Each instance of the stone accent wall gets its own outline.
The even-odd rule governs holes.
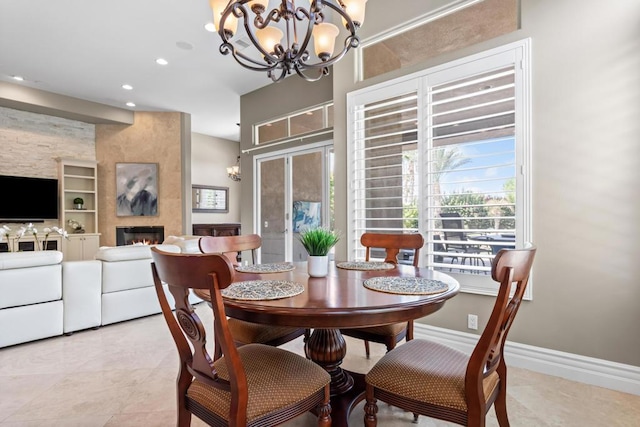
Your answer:
[[[56,158],[64,157],[87,160],[95,160],[95,125],[56,117],[0,107],[0,150],[1,154],[0,169],[0,174],[46,178],[58,178],[58,172]]]
[[[8,175],[58,179],[58,165],[56,158],[63,157],[87,160],[95,160],[95,125],[46,115],[0,107],[0,175]],[[61,226],[56,220],[38,224],[38,228]],[[6,224],[14,231],[22,224]]]

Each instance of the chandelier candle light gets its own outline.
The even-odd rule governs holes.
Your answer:
[[[308,8],[296,6],[296,0],[280,0],[278,6],[269,11],[269,0],[209,0],[213,13],[215,27],[222,40],[220,52],[225,55],[231,54],[240,65],[255,71],[266,71],[268,76],[274,81],[280,81],[289,74],[294,72],[306,80],[315,81],[329,74],[329,66],[341,59],[349,49],[357,47],[359,43],[356,33],[364,21],[366,0],[307,0]],[[335,41],[340,32],[339,28],[329,21],[329,17],[340,18],[347,32],[342,50],[334,55]],[[255,49],[246,53],[236,38],[239,20],[241,22],[251,43]],[[308,47],[313,37],[315,57],[310,54]],[[315,70],[310,76],[307,70]],[[325,15],[329,11],[333,12],[329,15]]]

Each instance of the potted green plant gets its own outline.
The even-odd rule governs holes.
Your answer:
[[[341,236],[337,232],[324,227],[317,227],[304,230],[299,233],[299,240],[309,255],[308,260],[308,274],[312,277],[325,277],[328,273],[328,253],[338,242]]]
[[[78,197],[77,197],[75,198],[74,198],[73,202],[75,206],[75,209],[79,209],[77,210],[83,209],[84,200],[82,198]]]

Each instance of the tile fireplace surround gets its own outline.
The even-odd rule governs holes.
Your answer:
[[[131,226],[127,227],[116,227],[116,246],[130,245],[135,243],[158,244],[164,241],[164,226]]]

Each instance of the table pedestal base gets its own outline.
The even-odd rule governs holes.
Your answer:
[[[331,407],[332,427],[348,426],[349,415],[354,406],[364,398],[365,383],[363,374],[355,373],[343,370],[340,366],[346,354],[346,343],[339,329],[315,329],[305,345],[305,353],[308,358],[324,368],[331,375]]]

